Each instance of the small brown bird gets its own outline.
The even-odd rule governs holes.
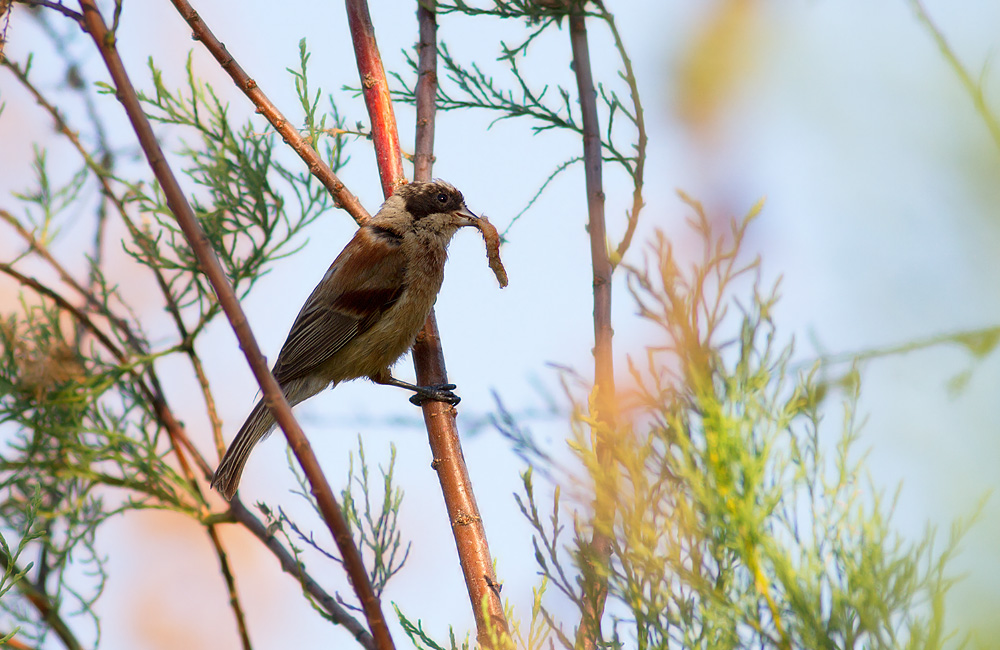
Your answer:
[[[410,349],[432,307],[441,288],[448,244],[460,226],[475,226],[477,218],[466,206],[461,192],[448,183],[439,181],[416,182],[400,187],[368,222],[359,228],[306,301],[293,324],[271,371],[292,406],[340,382],[366,377],[375,382],[414,390],[415,404],[431,398],[456,404],[459,398],[450,392],[454,385],[416,386],[392,378],[389,368]],[[272,430],[276,423],[262,400],[258,402],[226,452],[211,484],[230,500],[239,486],[241,475],[252,448]]]

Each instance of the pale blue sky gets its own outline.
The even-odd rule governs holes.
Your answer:
[[[705,202],[720,219],[741,215],[766,195],[765,210],[751,231],[748,253],[761,253],[766,284],[782,276],[778,332],[796,340],[798,360],[824,352],[848,352],[999,323],[1000,154],[959,83],[905,2],[839,2],[760,2],[752,65],[711,140],[694,136],[674,113],[676,71],[711,3],[666,2],[611,3],[635,65],[651,134],[643,221],[627,261],[637,264],[653,228],[663,228],[680,242],[690,241],[682,223],[689,212],[675,196],[676,187]],[[455,239],[438,310],[450,375],[462,396],[460,426],[491,410],[493,389],[514,409],[541,406],[534,379],[559,392],[553,362],[590,374],[591,294],[582,169],[575,168],[558,180],[512,230],[504,254],[511,286],[498,290],[475,232]],[[1000,482],[997,477],[1000,364],[994,356],[974,364],[966,353],[949,347],[866,365],[860,411],[867,418],[859,450],[868,449],[873,483],[890,494],[903,481],[896,521],[901,532],[916,536],[928,521],[944,527]],[[399,449],[397,482],[406,490],[402,522],[414,545],[409,563],[383,600],[399,602],[439,640],[446,640],[447,624],[470,629],[472,618],[422,430],[358,424],[358,418],[416,417],[402,392],[358,382],[319,396],[298,410],[333,484],[342,481],[358,431],[364,431],[369,459],[384,462],[390,441]],[[133,619],[141,607],[157,607],[186,628],[178,638],[212,647],[235,647],[234,627],[211,550],[194,526],[166,526],[145,513],[112,523],[101,538],[113,575],[104,601],[104,648],[144,647],[151,628]],[[309,40],[313,84],[335,94],[349,119],[366,121],[362,103],[339,88],[358,83],[341,3],[280,4],[249,1],[203,3],[197,8],[231,52],[291,119],[299,116],[287,67],[296,67],[300,37]],[[435,174],[462,188],[469,206],[503,229],[559,162],[579,152],[579,142],[562,133],[528,137],[526,123],[504,122],[487,131],[488,114],[444,114],[438,124]],[[536,579],[528,531],[511,497],[521,465],[493,431],[468,438],[465,448],[505,595],[526,618]],[[296,586],[246,534],[228,535],[257,647],[327,647],[335,631],[301,603]],[[354,224],[343,213],[331,213],[314,226],[305,252],[279,264],[244,304],[263,350],[273,359],[301,302],[349,237]],[[231,96],[233,115],[243,118],[253,111],[198,45],[168,3],[126,3],[119,44],[134,81],[148,89],[147,56],[166,69],[168,84],[182,83],[184,52],[194,47],[196,70]],[[1000,504],[994,498],[954,567],[971,573],[952,593],[953,620],[988,615],[999,597]],[[52,132],[49,123],[5,74],[0,77],[3,99],[0,198],[28,184],[29,142]],[[975,75],[996,53],[1000,3],[934,1],[926,7]],[[228,328],[221,320],[202,344],[230,438],[252,405],[256,387]],[[290,487],[280,435],[254,452],[241,493],[247,503],[263,500],[307,516]],[[487,63],[499,54],[497,40],[516,41],[521,28],[442,17],[440,34],[458,55]],[[373,3],[373,20],[388,69],[402,69],[400,48],[416,41],[411,3]],[[551,32],[533,45],[529,80],[572,87],[567,32]],[[649,340],[619,277],[615,297],[616,367]],[[342,178],[373,212],[382,201],[372,155],[358,142]],[[163,366],[177,381],[167,391],[207,450],[208,438],[197,392],[179,362]],[[610,233],[620,233],[631,190],[621,173],[605,172]],[[19,61],[40,37],[22,11],[12,24],[7,55]],[[598,76],[613,77],[615,63],[606,33],[594,26],[591,47]],[[559,450],[567,425],[560,419],[530,423],[544,442]],[[310,564],[330,588],[346,591],[337,567]],[[412,110],[398,112],[404,149],[412,149]],[[140,288],[128,288],[146,317],[160,313]],[[969,384],[957,394],[947,390],[948,381],[972,367]],[[160,579],[156,597],[136,599],[134,591]],[[831,400],[828,435],[836,435],[839,407]],[[988,97],[996,97],[997,74],[983,75]],[[409,359],[397,366],[400,378],[413,379]]]

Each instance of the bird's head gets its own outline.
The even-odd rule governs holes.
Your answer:
[[[380,226],[401,233],[410,230],[418,232],[433,233],[448,239],[462,226],[476,226],[478,217],[466,206],[462,193],[449,183],[439,180],[427,182],[414,182],[400,187],[372,220],[372,225]]]

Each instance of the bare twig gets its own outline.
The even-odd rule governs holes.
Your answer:
[[[398,130],[389,94],[389,90],[366,0],[346,0],[346,8],[363,94],[370,119],[377,164],[385,198],[391,196],[399,185],[406,182],[399,143]]]
[[[437,31],[435,7],[435,0],[425,0],[418,3],[418,20],[419,38],[417,46],[418,52],[418,79],[415,90],[417,118],[415,140],[414,167],[414,181],[432,181],[432,170],[434,159],[434,144],[438,85],[437,70]]]
[[[62,14],[67,17],[77,22],[82,24],[82,15],[72,10],[65,6],[60,2],[56,2],[51,0],[14,0],[15,2],[31,6],[36,6],[50,9]]]
[[[364,223],[370,216],[357,197],[349,191],[319,154],[284,116],[239,64],[204,22],[198,13],[187,0],[170,0],[191,28],[193,38],[201,42],[233,80],[235,84],[257,106],[257,112],[264,116],[307,165],[311,173],[319,179],[339,204],[360,224]]]
[[[624,68],[623,78],[629,87],[633,108],[632,118],[637,130],[635,165],[631,173],[633,182],[633,195],[632,208],[627,214],[627,223],[626,230],[616,250],[612,263],[613,269],[621,261],[630,246],[638,223],[639,215],[644,205],[642,193],[644,182],[644,169],[648,139],[645,126],[644,113],[631,60],[627,55],[625,47],[612,13],[605,8],[603,2],[598,2],[602,18],[608,26],[612,34]]]
[[[235,584],[235,579],[231,569],[227,553],[225,551],[218,533],[217,526],[213,524],[207,524],[206,527],[220,563],[220,567],[226,586],[230,605],[237,623],[237,627],[244,650],[252,650],[252,645],[250,640],[245,616]]]
[[[942,32],[938,28],[931,18],[920,0],[909,0],[918,19],[927,28],[945,59],[957,75],[972,99],[975,109],[983,119],[993,139],[996,146],[1000,147],[1000,122],[987,103],[981,82],[976,81],[962,63]]]
[[[383,646],[380,637],[389,635],[378,602],[374,595],[359,552],[352,539],[349,528],[308,441],[292,414],[286,399],[270,371],[247,322],[245,315],[180,186],[161,149],[116,49],[114,38],[107,28],[94,0],[80,0],[85,28],[97,45],[116,89],[116,95],[123,105],[149,164],[160,184],[168,205],[217,295],[220,305],[230,321],[248,361],[263,391],[265,402],[285,434],[291,447],[310,482],[311,489],[321,513],[340,551],[345,568],[365,612],[379,648],[391,648],[391,640]]]
[[[611,279],[613,268],[608,256],[602,171],[601,142],[597,111],[597,94],[592,77],[585,17],[579,14],[571,14],[569,20],[571,45],[582,115],[584,161],[588,208],[588,232],[590,237],[593,273],[595,348],[595,418],[598,423],[595,448],[599,466],[611,472],[611,452],[607,435],[615,427],[616,414],[611,315]],[[583,586],[585,604],[576,644],[587,650],[597,647],[601,640],[601,623],[608,591],[606,572],[602,568],[609,560],[612,548],[610,534],[614,516],[614,494],[610,494],[606,482],[596,481],[594,529],[590,547],[584,557]]]
[[[327,593],[304,569],[301,564],[251,511],[249,511],[236,495],[230,503],[229,515],[253,534],[268,547],[278,560],[283,571],[297,578],[312,600],[327,612],[332,620],[341,625],[351,633],[361,646],[369,650],[375,650],[376,646],[373,638],[365,627],[337,602],[336,598]]]
[[[491,586],[497,582],[489,546],[460,443],[454,409],[440,402],[433,402],[423,404],[423,412],[435,469],[441,485],[477,627],[477,639],[481,647],[492,647],[494,639],[510,634],[500,595]],[[414,179],[424,181],[432,179],[434,133],[437,87],[437,54],[436,19],[433,0],[419,2],[418,17],[419,24],[416,141]],[[447,373],[436,318],[432,311],[413,348],[413,356],[418,385],[447,383]]]

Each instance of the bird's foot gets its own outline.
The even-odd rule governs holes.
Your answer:
[[[453,406],[457,405],[462,399],[456,395],[452,391],[456,388],[455,384],[446,383],[427,386],[414,386],[415,394],[409,398],[410,402],[417,406],[421,406],[428,401],[439,401],[447,403]]]

